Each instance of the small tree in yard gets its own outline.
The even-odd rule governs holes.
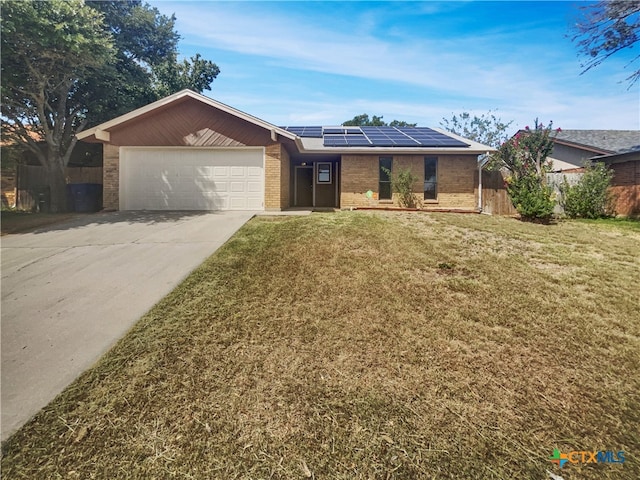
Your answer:
[[[608,216],[613,211],[612,204],[612,197],[609,190],[613,173],[602,163],[598,163],[594,166],[589,166],[585,167],[585,172],[576,185],[569,185],[566,178],[560,186],[562,197],[561,203],[567,216],[571,218],[599,218]]]
[[[553,190],[546,182],[546,175],[551,169],[551,163],[548,157],[553,149],[552,122],[546,127],[536,120],[534,130],[527,127],[503,144],[494,156],[499,167],[508,169],[510,175],[506,179],[507,190],[514,206],[524,220],[535,221],[547,221],[552,216],[555,204],[553,196]]]
[[[407,208],[416,208],[419,203],[418,199],[414,193],[413,186],[421,179],[409,169],[399,171],[395,176],[392,176],[392,172],[384,167],[383,170],[388,174],[391,179],[392,190],[397,193],[400,206]]]

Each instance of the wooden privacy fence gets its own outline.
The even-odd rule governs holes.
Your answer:
[[[505,186],[505,177],[501,171],[492,171],[482,170],[482,211],[494,215],[516,215],[517,211],[513,206]]]
[[[482,206],[483,212],[495,215],[516,215],[517,212],[512,203],[505,186],[505,177],[508,175],[500,171],[485,171],[482,172]],[[547,173],[547,183],[553,187],[556,197],[556,205],[554,213],[561,214],[563,210],[560,204],[561,199],[561,195],[559,187],[563,182],[565,178],[570,185],[575,185],[584,173]]]
[[[46,175],[46,171],[42,166],[24,165],[18,165],[16,175],[16,208],[26,210],[30,210],[37,207],[38,199],[38,194],[47,188],[48,183]],[[65,172],[65,177],[68,184],[103,184],[102,167],[66,167]]]

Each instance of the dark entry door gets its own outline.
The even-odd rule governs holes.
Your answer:
[[[296,197],[295,198],[295,206],[304,207],[309,207],[313,206],[313,167],[309,166],[310,167],[296,167],[295,190]]]

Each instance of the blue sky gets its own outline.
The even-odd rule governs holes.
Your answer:
[[[359,114],[383,115],[385,120],[403,120],[437,128],[444,117],[464,111],[479,115],[491,110],[505,121],[513,120],[512,131],[532,124],[535,117],[565,129],[640,129],[640,84],[629,89],[625,79],[638,64],[625,68],[640,47],[613,57],[597,68],[582,75],[576,48],[567,35],[585,2],[452,1],[448,2],[261,2],[151,1],[163,14],[176,14],[181,41],[179,45],[181,55],[190,56],[197,52],[216,63],[222,71],[206,95],[277,125],[336,125]]]

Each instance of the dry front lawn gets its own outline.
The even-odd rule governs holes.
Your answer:
[[[341,212],[300,217],[257,217],[149,313],[108,354],[3,446],[2,478],[102,478],[287,479],[548,478],[546,470],[570,479],[640,479],[640,231],[635,224],[565,222],[547,226],[479,215]],[[566,464],[561,470],[548,460],[555,447],[561,451],[624,451],[624,464]]]

